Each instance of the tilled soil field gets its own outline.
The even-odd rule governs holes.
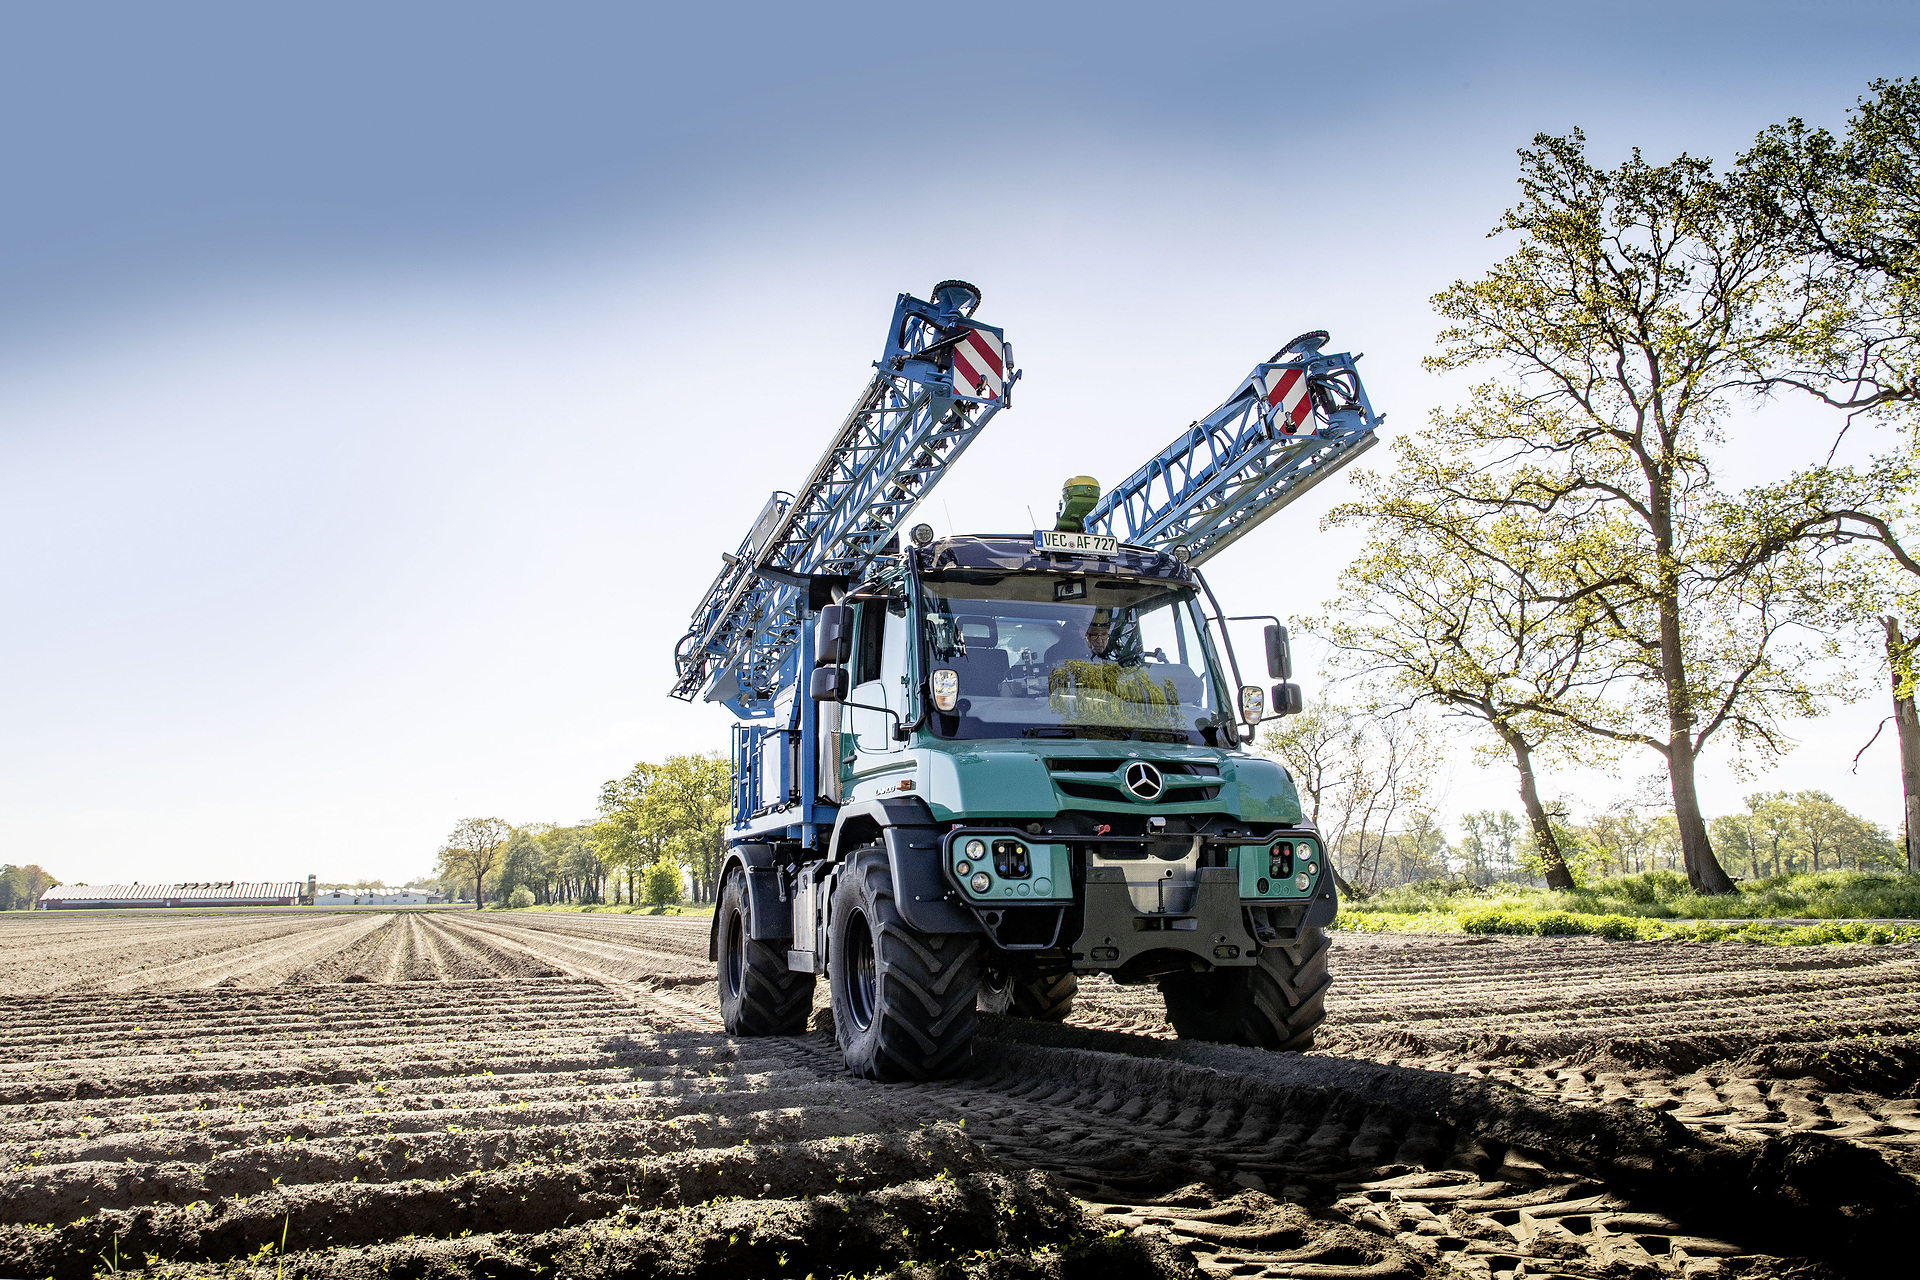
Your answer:
[[[0,1277],[81,1276],[110,1270],[259,1276],[836,1275],[907,1269],[979,1276],[1635,1276],[1883,1274],[1920,1219],[1920,955],[1911,948],[1796,948],[1504,938],[1337,936],[1329,1021],[1311,1055],[1274,1054],[1173,1040],[1154,989],[1088,982],[1063,1027],[985,1017],[970,1076],[925,1086],[875,1085],[845,1075],[822,1004],[811,1036],[738,1041],[720,1032],[703,918],[509,914],[293,912],[229,916],[26,916],[0,922]]]

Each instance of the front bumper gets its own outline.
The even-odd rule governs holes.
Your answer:
[[[1136,958],[1153,951],[1186,952],[1215,967],[1242,967],[1254,964],[1259,944],[1247,931],[1246,915],[1239,893],[1239,873],[1233,868],[1198,868],[1189,905],[1180,912],[1145,913],[1138,910],[1123,866],[1094,866],[1087,869],[1083,931],[1071,948],[1075,971],[1108,971],[1121,969]]]
[[[1136,836],[1052,830],[1032,832],[1014,826],[984,825],[951,829],[940,841],[942,872],[953,902],[968,905],[1000,949],[1016,951],[1067,949],[1075,971],[1136,971],[1163,966],[1181,967],[1183,954],[1205,966],[1242,967],[1254,964],[1260,948],[1292,933],[1314,904],[1328,878],[1317,831],[1292,827],[1264,834],[1175,831]],[[1172,952],[1131,968],[1130,963],[1151,952]]]

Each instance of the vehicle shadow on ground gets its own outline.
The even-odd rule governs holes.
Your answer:
[[[1664,1113],[1628,1103],[1574,1105],[1541,1098],[1501,1081],[1355,1058],[1269,1051],[982,1015],[981,1034],[994,1051],[976,1055],[976,1074],[997,1080],[1020,1074],[1027,1054],[1051,1057],[1049,1075],[1069,1075],[1086,1090],[1121,1079],[1155,1083],[1185,1099],[1230,1098],[1250,1110],[1315,1119],[1342,1118],[1355,1139],[1347,1154],[1378,1161],[1372,1170],[1327,1168],[1327,1177],[1381,1176],[1412,1167],[1453,1167],[1526,1185],[1566,1174],[1588,1178],[1631,1200],[1644,1201],[1699,1230],[1782,1255],[1877,1257],[1894,1248],[1920,1216],[1920,1188],[1873,1150],[1819,1133],[1783,1133],[1758,1142],[1736,1143],[1697,1135]],[[1440,1131],[1421,1160],[1393,1142],[1424,1124]]]

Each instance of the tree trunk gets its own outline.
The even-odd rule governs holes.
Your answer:
[[[1530,748],[1524,737],[1503,723],[1494,726],[1512,750],[1520,780],[1520,796],[1533,833],[1548,887],[1555,890],[1572,891],[1576,886],[1557,844],[1550,821],[1538,796]]]
[[[1668,757],[1670,779],[1681,843],[1683,862],[1690,886],[1697,892],[1708,894],[1729,894],[1737,891],[1735,885],[1715,857],[1697,797],[1695,760],[1683,733]]]
[[[1913,666],[1916,647],[1920,647],[1920,633],[1910,636],[1904,634],[1896,618],[1884,615],[1880,620],[1883,629],[1890,670],[1900,757],[1905,823],[1906,870],[1911,873],[1920,873],[1920,716],[1916,710]]]
[[[1342,898],[1351,901],[1358,899],[1352,886],[1342,875],[1335,864],[1333,858],[1329,855],[1326,859],[1328,868],[1334,879],[1337,891]]]
[[[1692,736],[1695,717],[1685,660],[1672,526],[1672,481],[1669,456],[1658,463],[1648,460],[1645,470],[1651,493],[1651,526],[1658,550],[1656,605],[1660,659],[1670,737],[1664,750],[1675,807],[1683,862],[1691,888],[1703,894],[1735,893],[1735,886],[1716,859],[1698,801],[1695,768],[1698,745]]]

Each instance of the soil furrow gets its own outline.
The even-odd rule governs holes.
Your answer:
[[[597,1270],[706,1275],[874,1272],[910,1259],[982,1276],[1410,1276],[1803,1274],[1792,1254],[1861,1258],[1919,1209],[1911,1163],[1920,1146],[1920,1041],[1913,950],[1854,948],[1812,958],[1752,947],[1638,945],[1543,939],[1336,939],[1334,996],[1320,1049],[1303,1057],[1173,1040],[1156,989],[1087,980],[1066,1026],[985,1017],[975,1068],[963,1078],[907,1087],[856,1080],[845,1072],[823,1004],[809,1035],[738,1042],[720,1033],[704,918],[408,911],[403,914],[1,923],[0,1019],[0,1274],[88,1276],[101,1269],[365,1279],[398,1272],[468,1278]],[[60,937],[78,940],[73,971],[58,973]]]

